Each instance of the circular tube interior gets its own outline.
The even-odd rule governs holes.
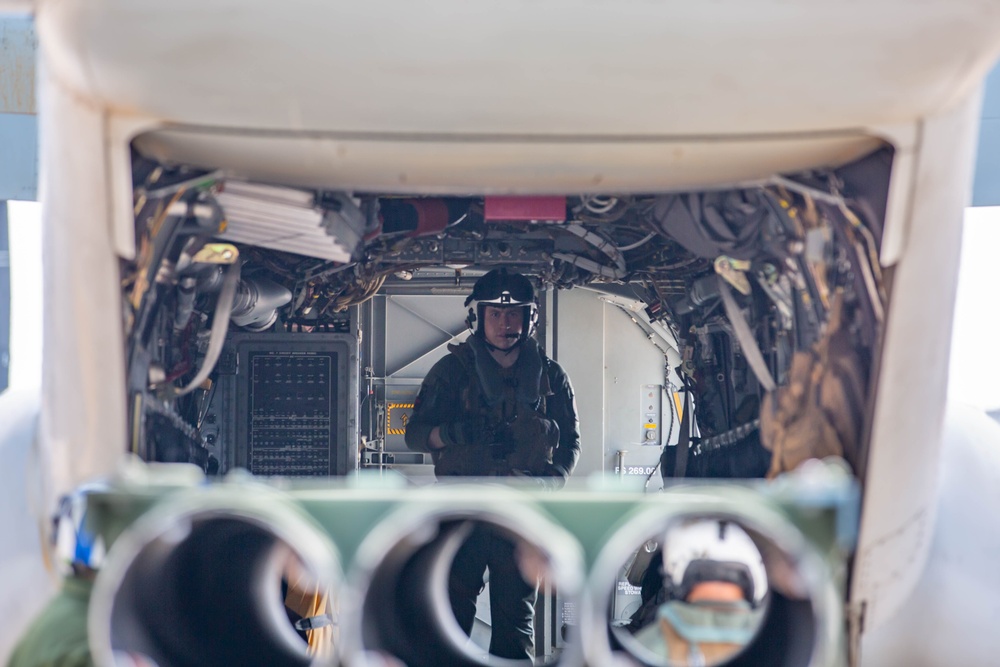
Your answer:
[[[512,544],[517,567],[527,585],[534,585],[534,581],[547,581],[557,593],[559,601],[576,599],[582,579],[582,563],[575,540],[563,529],[527,506],[498,501],[493,509],[455,509],[440,506],[405,512],[384,520],[362,546],[351,581],[355,589],[355,603],[360,609],[355,627],[349,631],[345,628],[345,642],[360,664],[385,664],[386,658],[400,661],[410,667],[513,665],[526,662],[498,656],[474,645],[456,618],[449,595],[450,575],[458,553],[467,540],[475,540],[485,536]],[[557,664],[574,650],[569,649],[547,661],[539,660],[535,664]],[[469,508],[465,502],[454,506]]]
[[[624,524],[605,544],[592,571],[589,591],[592,599],[585,612],[585,635],[592,637],[587,647],[588,664],[631,664],[652,667],[670,667],[687,663],[680,659],[670,660],[666,641],[654,651],[638,640],[638,631],[613,626],[611,615],[612,601],[622,568],[643,545],[650,541],[662,541],[669,527],[694,519],[714,520],[733,523],[742,528],[759,551],[767,578],[766,592],[757,605],[757,617],[751,639],[716,658],[707,660],[708,665],[768,665],[794,667],[825,664],[842,628],[842,602],[833,584],[833,578],[825,562],[795,527],[778,514],[755,507],[736,507],[734,503],[712,502],[700,510],[677,503],[683,510],[673,510],[664,505],[642,511]],[[677,637],[657,619],[657,631]],[[662,567],[662,560],[652,562],[649,567]]]
[[[90,614],[91,638],[98,664],[114,664],[116,655],[129,654],[143,657],[162,667],[193,667],[197,665],[286,666],[303,667],[320,662],[309,651],[305,631],[296,630],[294,623],[302,617],[284,604],[289,587],[320,595],[327,612],[332,612],[332,583],[337,577],[337,561],[324,536],[295,512],[268,511],[264,514],[217,507],[160,513],[123,534],[116,542],[98,578]],[[333,646],[318,653],[327,663],[333,655]]]

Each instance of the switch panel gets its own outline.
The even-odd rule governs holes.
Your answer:
[[[640,443],[645,446],[657,446],[661,445],[662,403],[662,385],[656,384],[645,384],[641,386],[640,399]]]

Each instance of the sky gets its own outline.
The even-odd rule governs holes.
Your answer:
[[[988,410],[1000,408],[1000,346],[997,342],[997,333],[1000,329],[1000,282],[996,272],[1000,262],[1000,207],[981,207],[966,209],[963,245],[951,356],[949,398]],[[11,386],[38,387],[41,375],[41,246],[40,206],[33,202],[9,202],[10,261],[12,277]]]
[[[41,234],[40,205],[35,202],[22,202],[10,201],[8,205],[8,232],[10,245],[11,297],[10,368],[9,387],[33,388],[40,386],[41,370],[42,291],[41,286]]]
[[[988,410],[1000,409],[1000,347],[996,336],[1000,328],[1000,284],[997,273],[1000,262],[1000,207],[978,207],[966,209],[963,235],[962,256],[952,342],[949,389],[949,400],[967,403]]]

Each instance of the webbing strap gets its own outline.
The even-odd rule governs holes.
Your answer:
[[[720,293],[726,313],[745,357],[760,384],[767,393],[774,390],[776,385],[750,328],[739,309],[731,292],[729,285],[721,276],[717,276]]]

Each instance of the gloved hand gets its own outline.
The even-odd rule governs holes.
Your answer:
[[[477,416],[462,421],[440,424],[440,436],[446,447],[461,447],[477,445],[488,445],[496,443],[496,434],[491,425],[485,417]]]
[[[505,461],[493,459],[493,447],[484,444],[480,445],[471,444],[466,446],[448,447],[432,452],[435,475],[439,478],[447,476],[488,477],[505,475],[509,473],[509,469]]]
[[[542,473],[530,474],[516,470],[510,471],[508,474],[513,477],[523,480],[525,484],[529,484],[543,490],[555,490],[563,488],[566,483],[566,477],[565,472],[553,465],[548,465]]]
[[[509,427],[510,437],[515,447],[507,458],[507,462],[512,470],[520,471],[533,475],[543,475],[552,465],[553,451],[559,442],[560,430],[556,422],[543,416],[537,412],[529,410],[521,413]]]

